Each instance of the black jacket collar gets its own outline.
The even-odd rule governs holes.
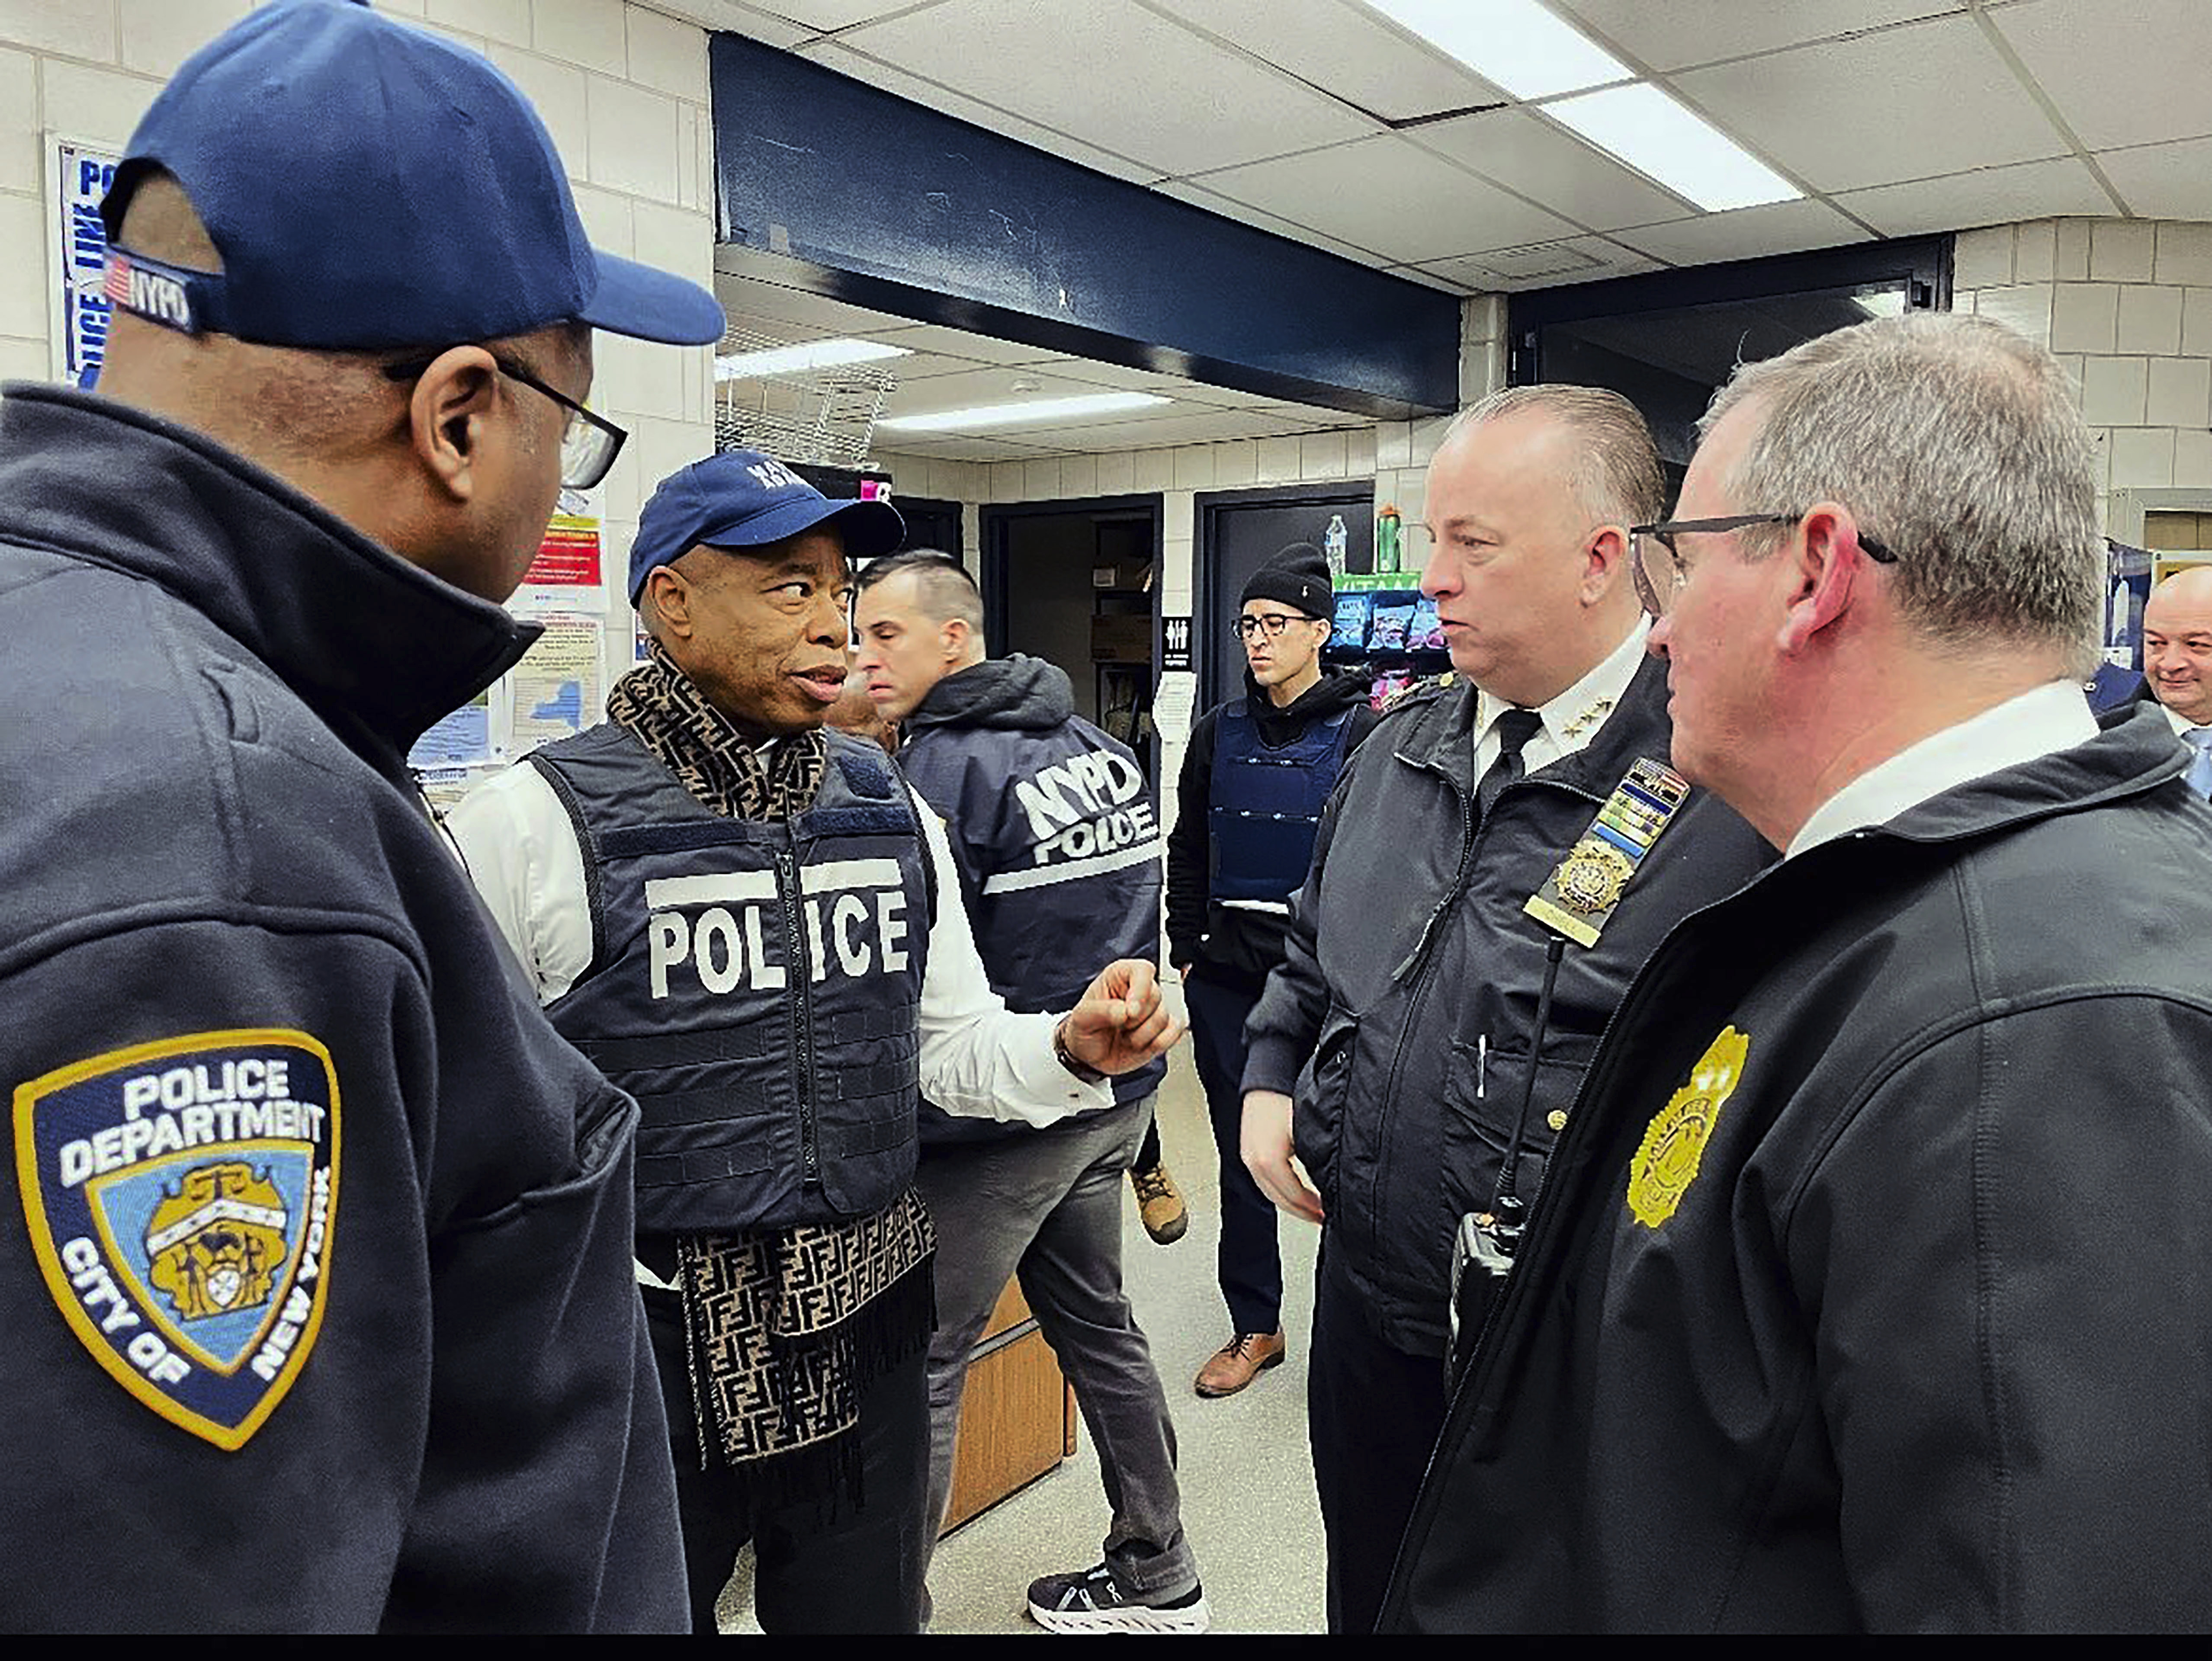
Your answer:
[[[404,561],[287,484],[199,433],[113,401],[58,387],[11,383],[0,400],[0,541],[39,547],[155,582],[202,614],[272,669],[356,749],[404,753],[425,729],[513,667],[541,631]]]

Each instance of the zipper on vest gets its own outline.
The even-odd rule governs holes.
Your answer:
[[[821,1186],[815,1094],[815,1060],[811,1048],[811,989],[813,967],[810,946],[804,931],[797,861],[788,853],[775,854],[779,894],[783,905],[793,968],[791,982],[795,991],[791,1002],[794,1066],[796,1070],[803,1166],[803,1186],[815,1188]]]

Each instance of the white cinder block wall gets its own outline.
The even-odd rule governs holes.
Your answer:
[[[569,169],[580,215],[595,245],[711,284],[714,243],[712,147],[706,31],[625,0],[377,0],[378,9],[450,36],[492,59],[532,97]],[[252,7],[249,0],[0,0],[0,377],[46,379],[50,374],[46,133],[120,148],[159,87],[183,58]],[[711,350],[651,345],[600,335],[593,405],[633,435],[605,488],[605,590],[609,674],[628,668],[633,647],[623,572],[639,507],[654,482],[713,448]]]
[[[2212,488],[2212,223],[2061,218],[1961,233],[1955,245],[1954,309],[1999,318],[2047,343],[2076,381],[2085,417],[2099,440],[2100,493],[2148,488]]]

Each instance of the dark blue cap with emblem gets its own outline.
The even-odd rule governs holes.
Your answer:
[[[220,274],[182,270],[116,250],[108,292],[119,306],[168,325],[268,344],[331,350],[435,347],[511,336],[573,320],[633,337],[692,345],[719,340],[725,321],[713,294],[692,282],[594,250],[585,234],[559,155],[527,97],[487,60],[445,39],[377,15],[362,0],[274,0],[246,17],[184,62],[133,133],[101,213],[112,243],[137,185],[155,169],[175,177],[222,258]]]
[[[781,463],[760,452],[739,449],[724,452],[680,470],[662,482],[643,508],[630,555],[629,593],[635,606],[653,569],[672,563],[698,544],[748,551],[835,521],[849,558],[866,559],[896,551],[905,533],[902,518],[887,500],[830,499]]]

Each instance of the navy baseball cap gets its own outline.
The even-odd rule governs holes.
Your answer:
[[[137,184],[155,168],[175,177],[223,259],[220,275],[187,270],[114,248],[106,291],[119,306],[185,332],[216,331],[259,343],[331,351],[428,347],[508,337],[572,320],[623,335],[683,345],[718,341],[726,322],[713,294],[692,282],[594,250],[585,234],[560,157],[543,123],[522,92],[487,60],[447,39],[377,15],[362,0],[276,0],[245,17],[185,62],[137,126],[101,212],[112,245]]]
[[[663,481],[642,509],[630,556],[629,593],[635,607],[651,570],[674,561],[698,544],[743,551],[770,544],[835,520],[849,558],[867,559],[895,551],[904,536],[904,521],[888,500],[829,498],[779,462],[756,450],[731,450],[685,467]]]

